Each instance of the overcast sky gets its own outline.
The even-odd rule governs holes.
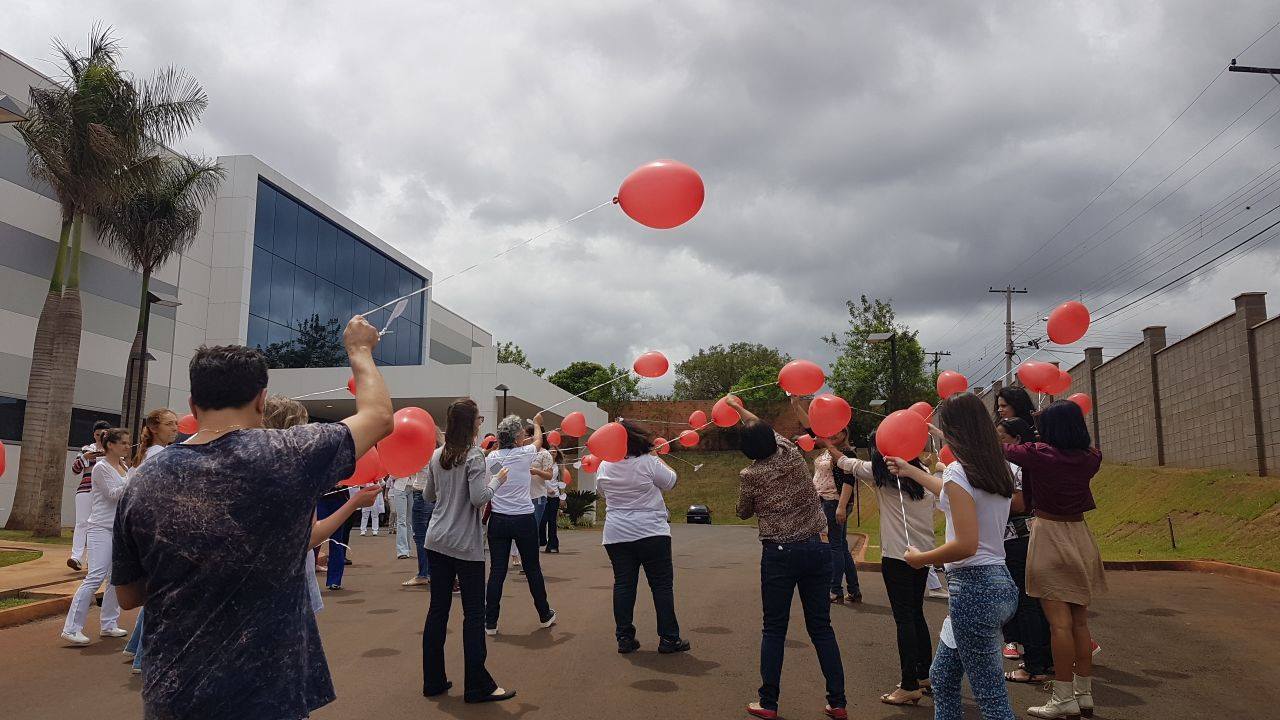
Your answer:
[[[442,276],[612,197],[626,173],[653,158],[678,158],[701,171],[708,197],[699,217],[674,231],[647,230],[610,206],[499,261],[439,286],[435,298],[555,370],[577,358],[626,364],[645,349],[661,349],[675,362],[711,344],[747,339],[826,363],[833,355],[819,338],[846,325],[845,300],[862,294],[889,299],[929,350],[951,350],[945,365],[989,381],[1002,342],[1003,298],[986,290],[1007,283],[1032,290],[1015,298],[1015,319],[1025,324],[1072,295],[1109,311],[1181,274],[1177,269],[1136,294],[1124,295],[1172,267],[1189,269],[1280,217],[1280,210],[1191,261],[1186,259],[1280,203],[1280,123],[1280,85],[1263,75],[1223,74],[1148,152],[1072,224],[1057,232],[1122,171],[1234,56],[1280,18],[1275,2],[1012,2],[900,3],[599,2],[507,3],[299,2],[251,3],[5,0],[0,46],[49,74],[53,36],[81,45],[93,20],[113,24],[126,47],[123,65],[142,76],[163,65],[181,66],[203,83],[212,100],[203,125],[182,147],[206,155],[254,154]],[[1178,337],[1232,311],[1231,296],[1243,291],[1279,289],[1280,241],[1104,321],[1088,339],[1113,353],[1132,345],[1144,325],[1164,323]],[[1239,56],[1243,64],[1280,66],[1279,28]],[[1166,237],[1256,179],[1188,233]],[[1225,129],[1167,181],[1160,181]]]

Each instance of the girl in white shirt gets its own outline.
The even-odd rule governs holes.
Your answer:
[[[128,469],[125,461],[130,449],[130,433],[122,428],[114,428],[103,432],[104,455],[94,466],[92,472],[91,507],[86,523],[86,539],[89,563],[88,571],[72,600],[61,635],[62,639],[72,645],[81,646],[89,644],[90,640],[82,632],[90,606],[99,587],[105,582],[106,587],[101,608],[100,637],[125,637],[130,633],[118,626],[120,611],[115,586],[111,584],[112,544],[116,506],[127,486]]]
[[[632,621],[640,568],[644,569],[653,597],[660,641],[658,653],[675,653],[689,650],[690,644],[681,637],[674,604],[674,573],[668,512],[662,495],[675,487],[678,475],[654,453],[652,437],[643,427],[632,421],[624,420],[620,422],[627,431],[627,457],[619,462],[602,462],[596,474],[597,491],[605,499],[606,517],[602,541],[614,570],[613,606],[619,654],[632,653],[640,647]]]
[[[544,552],[550,554],[559,554],[559,549],[557,520],[560,505],[564,496],[563,491],[567,485],[563,480],[564,465],[564,459],[558,448],[552,447],[549,452],[552,458],[551,473],[551,478],[544,482],[544,494],[546,498],[546,504],[539,525],[539,543],[546,548]]]
[[[1005,565],[1003,537],[1014,487],[1013,478],[983,402],[970,393],[944,400],[938,412],[943,437],[957,459],[947,467],[941,479],[899,458],[886,458],[889,468],[901,477],[910,478],[936,494],[946,518],[946,543],[927,553],[910,546],[903,557],[912,567],[920,568],[944,562],[950,591],[949,612],[931,669],[936,720],[961,720],[961,680],[966,675],[984,720],[1014,720],[1001,670],[1000,630],[1017,608],[1017,589]]]

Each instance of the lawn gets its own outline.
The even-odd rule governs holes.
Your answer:
[[[1174,559],[1209,559],[1280,571],[1280,481],[1236,472],[1105,465],[1092,484],[1098,508],[1086,517],[1107,560]],[[735,518],[738,472],[748,461],[737,452],[680,452],[680,456],[703,467],[695,474],[689,466],[676,460],[670,463],[680,475],[680,485],[666,497],[673,521],[682,523],[689,504],[707,504],[715,524],[755,524]],[[849,532],[864,532],[870,537],[866,560],[879,559],[879,514],[875,495],[866,485],[860,486],[861,524],[850,513]],[[1177,548],[1171,548],[1168,519],[1172,520]],[[941,538],[942,521],[940,513],[937,528]]]
[[[59,536],[53,537],[35,537],[30,531],[8,530],[0,529],[0,540],[16,540],[24,542],[28,542],[59,545],[71,545],[72,541],[72,533],[70,528],[64,528]]]
[[[4,567],[26,562],[40,558],[44,554],[38,551],[22,550],[0,550],[0,567]]]
[[[7,598],[0,598],[0,610],[4,610],[13,608],[36,602],[40,599],[16,597],[9,597]]]

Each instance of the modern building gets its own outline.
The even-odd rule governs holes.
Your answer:
[[[246,344],[264,347],[297,339],[308,320],[342,322],[427,285],[433,276],[428,268],[351,220],[255,157],[240,155],[218,158],[228,173],[213,204],[206,210],[194,246],[155,272],[149,290],[178,303],[176,307],[152,304],[147,351],[151,354],[145,408],[167,406],[182,414],[188,406],[187,364],[199,345]],[[608,422],[605,413],[518,366],[498,363],[493,335],[439,304],[430,289],[411,298],[402,315],[391,323],[375,353],[397,406],[421,406],[442,422],[447,404],[464,395],[475,399],[490,430],[504,411],[529,417],[539,409],[562,403],[547,419],[553,427],[570,411],[583,411],[591,428]],[[7,517],[17,478],[24,407],[36,322],[46,294],[60,227],[59,207],[50,188],[29,176],[25,146],[11,124],[0,124],[0,347],[0,436],[8,463],[0,482],[0,523]],[[114,251],[100,243],[90,224],[86,229],[81,266],[84,319],[67,464],[97,419],[119,422],[126,361],[135,332],[142,280]],[[345,388],[350,371],[339,366],[271,370],[270,390],[303,399],[314,418],[336,420],[354,412],[354,401]],[[0,50],[0,94],[24,109],[30,86],[48,85],[52,80]],[[77,481],[68,470],[63,505],[64,523],[73,522],[73,495]],[[392,311],[384,309],[368,317],[381,328]]]

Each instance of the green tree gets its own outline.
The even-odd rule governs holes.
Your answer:
[[[497,344],[497,362],[502,363],[513,364],[530,371],[534,374],[540,377],[544,376],[546,372],[546,368],[533,368],[525,353],[521,347],[512,341],[507,341]]]
[[[297,329],[299,334],[297,338],[270,344],[262,349],[269,368],[296,368],[341,367],[348,364],[345,348],[342,341],[343,324],[336,319],[321,321],[318,314],[314,314],[309,318],[302,321]]]
[[[867,408],[873,399],[887,399],[883,412],[904,408],[919,400],[937,401],[936,394],[924,369],[923,351],[917,339],[917,333],[903,323],[898,323],[890,302],[877,299],[870,299],[863,295],[858,302],[848,301],[849,325],[838,335],[834,332],[822,339],[840,352],[828,374],[827,382],[833,390],[856,408]],[[896,332],[894,342],[870,343],[867,338],[871,333]],[[865,433],[874,426],[866,414],[855,412],[855,426]],[[896,349],[896,393],[894,379],[891,348]]]
[[[753,368],[743,375],[739,381],[733,385],[732,391],[749,406],[759,406],[780,403],[786,401],[786,394],[777,384],[778,373],[781,367],[762,365]],[[749,390],[740,391],[741,388],[754,388]],[[755,387],[761,385],[765,387]]]
[[[611,415],[615,415],[621,405],[639,397],[639,378],[631,372],[622,369],[612,363],[606,367],[594,362],[586,361],[577,361],[548,377],[550,382],[572,394],[579,395],[589,402],[594,402]],[[620,376],[624,376],[614,382],[607,382]]]
[[[675,368],[676,377],[673,390],[673,398],[681,400],[696,400],[715,399],[724,395],[748,373],[758,368],[773,368],[774,374],[792,358],[776,349],[755,343],[737,342],[728,346],[716,345],[699,350],[697,354],[677,364]]]

